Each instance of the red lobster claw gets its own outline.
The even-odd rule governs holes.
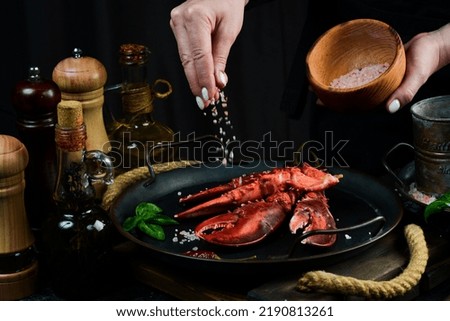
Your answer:
[[[263,173],[253,173],[255,174],[244,175],[234,178],[228,183],[220,185],[210,188],[203,190],[197,193],[188,195],[179,199],[179,202],[183,204],[192,203],[196,203],[213,198],[213,197],[217,197],[223,194],[239,187],[253,182],[259,178]]]
[[[198,237],[210,243],[223,246],[230,246],[235,247],[253,244],[259,242],[264,239],[279,227],[285,219],[286,215],[291,209],[296,197],[295,192],[285,193],[281,192],[273,195],[266,200],[246,204],[236,209],[232,212],[215,216],[204,221],[195,228],[195,232]]]
[[[334,218],[330,212],[327,199],[323,192],[309,192],[296,204],[293,215],[290,221],[289,228],[294,235],[299,229],[304,233],[312,230],[325,229],[335,229],[336,227]],[[302,241],[302,243],[325,247],[333,245],[336,240],[336,234],[325,234],[321,235],[319,234],[308,237]]]
[[[271,170],[234,179],[229,183],[186,197],[179,201],[183,203],[189,201],[220,196],[216,198],[210,199],[205,202],[192,207],[173,216],[179,219],[195,217],[220,213],[234,208],[246,202],[263,199],[280,191],[286,191],[291,188],[301,191],[319,191],[339,183],[339,177],[337,177],[314,168],[305,163],[301,168],[297,167],[276,168]],[[225,193],[221,194],[224,190]]]
[[[255,181],[231,190],[221,195],[220,197],[213,199],[192,207],[184,211],[174,215],[175,218],[189,218],[213,214],[222,213],[239,205],[239,204],[248,202],[263,198],[264,194],[261,188],[263,186],[257,181]]]

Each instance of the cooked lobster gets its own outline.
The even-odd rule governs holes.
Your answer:
[[[204,190],[192,195],[180,198],[180,203],[188,206],[192,203],[204,202],[190,207],[182,212],[175,214],[175,218],[182,219],[213,215],[196,226],[195,232],[198,237],[210,243],[226,246],[240,246],[258,243],[279,228],[289,215],[292,215],[289,224],[291,232],[336,228],[334,219],[328,208],[328,204],[324,192],[328,188],[335,185],[339,182],[340,176],[331,174],[305,163],[301,166],[279,168],[234,178],[228,183]],[[321,246],[330,246],[335,242],[336,236],[332,234],[311,236],[305,239],[305,243]]]

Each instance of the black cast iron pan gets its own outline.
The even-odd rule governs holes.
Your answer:
[[[182,269],[200,273],[239,274],[254,274],[256,269],[262,273],[273,271],[273,269],[296,270],[315,268],[347,259],[363,250],[391,232],[401,220],[403,213],[401,203],[395,193],[388,187],[371,177],[347,168],[333,168],[327,169],[334,174],[343,174],[343,178],[339,184],[325,192],[329,200],[330,209],[334,216],[338,228],[354,226],[383,216],[384,225],[380,228],[370,224],[354,230],[338,234],[337,242],[329,248],[321,248],[305,245],[299,245],[288,255],[297,238],[288,231],[287,223],[265,240],[255,245],[237,248],[224,248],[211,245],[199,240],[190,241],[182,235],[182,231],[191,233],[199,220],[180,221],[180,225],[165,227],[166,235],[165,241],[155,240],[139,232],[134,231],[130,233],[124,231],[122,224],[126,218],[132,215],[137,204],[144,201],[153,202],[163,209],[165,215],[173,215],[182,209],[178,202],[179,196],[191,194],[206,187],[213,186],[246,173],[257,172],[269,169],[274,165],[261,162],[244,166],[225,166],[220,163],[203,164],[196,167],[183,168],[155,175],[156,179],[150,185],[144,181],[138,182],[126,189],[111,207],[110,213],[116,227],[120,233],[143,249],[143,254]],[[213,251],[222,258],[220,260],[199,258],[183,255],[187,250]]]

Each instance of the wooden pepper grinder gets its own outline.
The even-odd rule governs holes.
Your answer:
[[[26,147],[17,139],[11,136],[5,135],[0,135],[0,300],[15,300],[23,298],[30,295],[35,291],[37,283],[37,272],[38,264],[34,247],[35,240],[27,219],[24,201],[25,177],[24,171],[28,163],[28,153]]]
[[[27,185],[25,191],[25,200],[26,210],[31,228],[38,240],[41,226],[47,215],[54,211],[53,193],[57,174],[56,161],[55,135],[56,111],[57,105],[61,99],[61,93],[56,83],[51,80],[41,77],[39,67],[29,67],[28,78],[17,82],[12,91],[11,99],[17,113],[17,126],[20,140],[25,146],[29,155],[29,162],[25,172],[25,177]]]
[[[104,92],[104,88],[107,78],[106,70],[102,63],[94,58],[86,56],[82,56],[82,51],[76,47],[73,51],[73,57],[69,57],[61,61],[55,66],[52,76],[53,81],[60,87],[62,100],[72,100],[81,101],[83,108],[83,115],[87,133],[86,150],[99,150],[105,153],[110,153],[110,145],[105,126],[103,116]]]

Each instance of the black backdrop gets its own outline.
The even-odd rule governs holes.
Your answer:
[[[134,42],[147,45],[152,52],[149,67],[150,82],[159,78],[166,79],[172,84],[174,91],[166,100],[155,100],[155,119],[166,123],[183,137],[193,132],[197,135],[213,133],[213,126],[198,108],[190,91],[179,60],[175,39],[169,26],[170,10],[183,1],[167,0],[13,0],[2,3],[1,18],[2,30],[0,110],[0,134],[16,135],[14,109],[11,105],[10,92],[16,82],[27,77],[29,66],[39,66],[43,78],[51,78],[52,71],[58,62],[70,56],[75,47],[81,48],[86,56],[94,57],[104,64],[108,74],[107,86],[120,82],[120,72],[117,60],[119,46],[123,43]],[[230,55],[227,72],[229,76],[228,94],[231,119],[239,139],[261,141],[266,133],[270,133],[272,141],[291,141],[298,146],[303,140],[308,125],[301,119],[290,119],[280,108],[281,96],[304,20],[307,2],[283,0],[266,3],[246,11],[244,27]],[[105,93],[106,101],[104,111],[110,110],[115,114],[119,112],[117,97]],[[105,122],[110,121],[105,113]]]

